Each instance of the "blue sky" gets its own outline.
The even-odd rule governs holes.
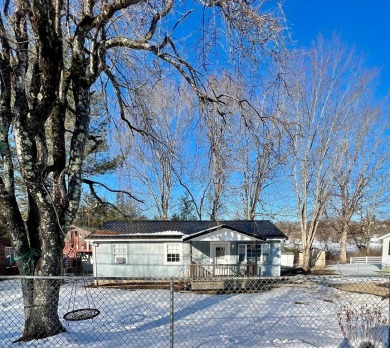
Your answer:
[[[328,38],[334,33],[339,34],[344,41],[356,48],[359,53],[363,53],[366,57],[368,66],[381,68],[381,84],[378,92],[383,96],[390,92],[390,0],[286,0],[284,4],[285,13],[292,37],[298,47],[307,46],[321,33]]]
[[[358,52],[367,56],[367,66],[381,68],[381,83],[378,95],[384,96],[390,92],[390,0],[284,0],[284,9],[291,35],[296,47],[305,47],[310,46],[312,41],[316,40],[319,34],[323,34],[326,38],[330,38],[333,33],[339,34],[342,40],[348,43],[351,47],[355,47]],[[111,187],[116,187],[114,176],[110,176],[106,178]],[[114,195],[107,194],[113,201]]]

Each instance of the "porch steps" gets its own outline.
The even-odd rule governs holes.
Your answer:
[[[195,291],[204,290],[221,290],[225,288],[225,286],[224,281],[202,281],[196,280],[198,281],[193,280],[191,286],[191,290]]]

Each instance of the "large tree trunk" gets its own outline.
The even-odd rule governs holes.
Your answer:
[[[22,337],[17,341],[26,341],[48,337],[66,331],[59,318],[57,310],[59,301],[60,279],[24,279],[22,282],[24,305],[25,324]]]
[[[302,246],[302,267],[306,272],[310,271],[310,245],[307,243],[303,243]]]
[[[35,265],[33,254],[26,257],[17,262],[22,275],[33,275],[39,277],[34,279],[28,278],[22,280],[22,287],[24,304],[25,324],[23,334],[19,341],[26,341],[48,337],[66,331],[59,318],[58,313],[59,294],[60,290],[61,280],[51,278],[54,276],[60,276],[62,268],[62,253],[64,245],[64,239],[61,230],[53,223],[47,223],[47,229],[41,232],[43,236],[39,253],[40,256]]]
[[[341,229],[340,246],[340,251],[339,262],[342,263],[347,263],[347,256],[346,252],[347,246],[348,228],[347,224],[343,223],[343,225]]]

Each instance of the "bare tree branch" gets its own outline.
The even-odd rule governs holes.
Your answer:
[[[83,179],[83,183],[87,184],[92,192],[94,192],[94,195],[98,200],[98,196],[94,188],[95,185],[98,185],[102,187],[108,191],[114,193],[122,193],[139,202],[139,203],[143,203],[143,200],[141,200],[136,197],[130,193],[126,191],[122,190],[118,190],[109,188],[107,185],[103,184],[103,183],[88,179]],[[99,200],[100,201],[101,201],[100,197]]]

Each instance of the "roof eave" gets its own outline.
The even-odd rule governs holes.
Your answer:
[[[195,233],[185,237],[183,237],[183,241],[189,241],[200,236],[208,234],[213,232],[219,229],[226,228],[227,228],[238,233],[261,240],[265,241],[266,239],[262,236],[247,232],[231,227],[225,224],[223,224],[201,231]]]
[[[171,240],[182,240],[182,236],[180,235],[163,235],[159,236],[153,235],[123,235],[117,234],[119,235],[101,235],[87,236],[89,237],[84,239],[87,240],[118,240],[116,239],[124,240],[162,240],[166,239]]]

